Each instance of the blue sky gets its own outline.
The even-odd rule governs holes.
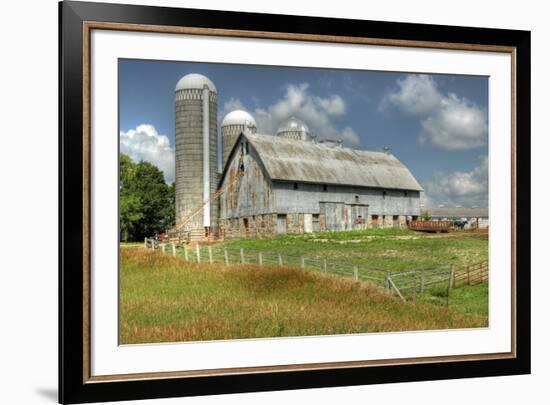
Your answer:
[[[442,75],[421,75],[407,73],[199,63],[133,60],[119,60],[119,110],[121,151],[129,155],[135,160],[149,160],[164,171],[167,181],[173,181],[174,110],[174,87],[181,77],[189,73],[200,73],[210,78],[216,85],[218,92],[218,122],[232,109],[245,109],[253,115],[257,122],[259,132],[274,133],[281,121],[293,115],[302,119],[319,138],[343,139],[346,146],[364,149],[381,149],[386,146],[408,167],[426,190],[427,205],[466,206],[487,206],[487,124],[488,78],[476,76]]]

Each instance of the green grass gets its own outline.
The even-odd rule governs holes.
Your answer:
[[[372,228],[365,231],[329,232],[301,235],[285,235],[270,239],[243,239],[224,243],[226,247],[276,252],[285,255],[307,255],[334,261],[340,261],[360,265],[360,272],[365,272],[364,268],[398,271],[435,267],[444,264],[452,264],[457,269],[464,265],[488,260],[488,235],[464,233],[434,234],[416,232],[408,229],[390,228]],[[452,289],[447,300],[447,288],[443,286],[428,289],[423,296],[406,295],[408,299],[413,299],[432,304],[448,306],[460,312],[487,317],[488,309],[488,283],[476,286],[468,286]]]
[[[417,298],[419,302],[430,303],[444,306],[448,306],[452,309],[467,315],[473,314],[485,317],[488,317],[488,283],[485,282],[474,286],[463,286],[451,289],[447,301],[447,289],[442,288],[430,290],[424,295]]]
[[[121,252],[120,281],[120,336],[122,344],[271,337],[325,335],[351,333],[400,331],[482,327],[487,326],[487,316],[478,314],[477,304],[466,310],[464,305],[458,304],[460,292],[452,295],[449,309],[440,302],[405,302],[366,282],[355,282],[347,278],[286,267],[242,265],[227,266],[195,264],[145,249],[123,248]]]
[[[488,246],[487,236],[460,233],[454,234],[429,234],[416,232],[406,229],[386,228],[346,232],[328,232],[300,235],[285,235],[270,239],[259,239],[255,238],[235,240],[224,244],[227,248],[241,248],[253,250],[277,252],[286,255],[302,255],[318,257],[335,261],[343,261],[375,269],[396,271],[420,268],[427,268],[445,264],[452,264],[458,267],[467,264],[487,260]]]
[[[120,248],[136,248],[143,247],[145,243],[141,242],[120,242]]]

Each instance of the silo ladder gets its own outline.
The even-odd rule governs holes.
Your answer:
[[[239,182],[244,175],[243,159],[241,155],[239,160],[237,173],[236,177],[223,187],[218,190],[214,193],[209,196],[202,204],[194,208],[192,211],[182,218],[182,220],[169,230],[168,229],[168,233],[175,233],[179,231],[197,215],[202,211],[205,206],[213,201],[215,201],[228,189],[235,184]]]

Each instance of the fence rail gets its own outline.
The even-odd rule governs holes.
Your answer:
[[[455,286],[472,285],[476,285],[488,281],[488,261],[484,261],[473,264],[464,266],[458,269],[455,273],[453,282]]]
[[[365,265],[329,260],[323,258],[307,256],[285,255],[279,252],[267,251],[260,251],[252,249],[232,249],[221,246],[207,246],[180,244],[174,242],[166,243],[161,243],[157,240],[146,238],[143,245],[147,248],[160,250],[165,254],[169,254],[175,257],[180,257],[187,261],[199,263],[245,264],[264,266],[284,266],[335,274],[350,277],[357,281],[361,280],[371,282],[392,292],[404,300],[407,294],[423,294],[427,289],[437,286],[442,286],[448,289],[465,285],[474,285],[488,280],[488,261],[481,262],[456,269],[450,263],[429,268],[411,269],[403,271],[394,271],[372,268]]]

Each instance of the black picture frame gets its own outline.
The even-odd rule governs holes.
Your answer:
[[[73,2],[60,2],[59,7],[59,202],[59,402],[73,403],[187,396],[341,386],[523,374],[529,373],[531,352],[530,273],[530,31],[525,31],[310,17],[113,4]],[[519,162],[515,174],[515,239],[515,318],[514,331],[516,347],[514,358],[476,359],[373,366],[216,375],[194,377],[144,378],[116,381],[86,381],[84,353],[86,349],[86,307],[84,300],[87,283],[83,270],[87,255],[85,244],[87,231],[83,219],[86,214],[85,191],[89,185],[85,177],[85,143],[83,139],[85,78],[84,73],[84,24],[91,21],[111,23],[285,33],[394,40],[418,41],[511,47],[515,49],[516,113],[513,121],[516,136],[515,161]]]

